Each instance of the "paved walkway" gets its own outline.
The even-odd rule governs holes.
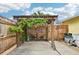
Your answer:
[[[71,46],[66,45],[64,42],[55,41],[55,44],[57,51],[54,51],[52,47],[51,49],[51,46],[49,42],[45,41],[29,41],[31,42],[26,42],[19,47],[15,49],[15,50],[8,54],[11,55],[60,55],[58,54],[65,55],[79,55],[79,48],[76,49]],[[72,48],[71,49],[71,47],[72,47]]]
[[[29,41],[31,42],[26,42],[19,47],[15,49],[15,50],[8,54],[11,55],[58,55],[58,53],[57,52],[52,49],[54,48],[51,48],[51,46],[49,42],[45,41]]]
[[[59,53],[61,53],[61,55],[79,55],[79,48],[76,49],[76,47],[73,48],[73,46],[68,46],[66,43],[62,42],[55,41],[55,45],[57,50],[58,50]],[[72,48],[71,49],[71,47],[72,47]]]

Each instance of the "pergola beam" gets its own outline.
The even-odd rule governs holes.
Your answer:
[[[43,16],[33,16],[31,15],[27,16],[29,15],[25,16],[21,15],[23,16],[14,16],[14,19],[17,20],[20,18],[45,18],[49,20],[50,19],[55,20],[58,16],[59,15],[55,15],[51,16],[49,15]]]

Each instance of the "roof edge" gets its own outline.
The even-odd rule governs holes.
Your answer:
[[[79,17],[79,16],[73,16],[69,18],[68,18],[63,21],[62,22],[62,23],[70,20],[74,18]]]

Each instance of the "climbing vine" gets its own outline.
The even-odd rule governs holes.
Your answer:
[[[33,28],[31,27],[36,26],[37,27],[42,25],[46,23],[47,21],[47,19],[41,18],[32,18],[28,19],[18,19],[21,20],[17,22],[16,25],[11,26],[9,29],[11,32],[16,32],[14,33],[19,32],[23,34],[22,37],[24,34],[23,35],[24,29],[29,28]]]

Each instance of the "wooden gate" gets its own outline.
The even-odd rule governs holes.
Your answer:
[[[28,30],[29,40],[32,41],[42,41],[42,40],[46,41],[47,39],[48,34],[47,27],[48,26],[41,26],[37,27],[34,27]]]

